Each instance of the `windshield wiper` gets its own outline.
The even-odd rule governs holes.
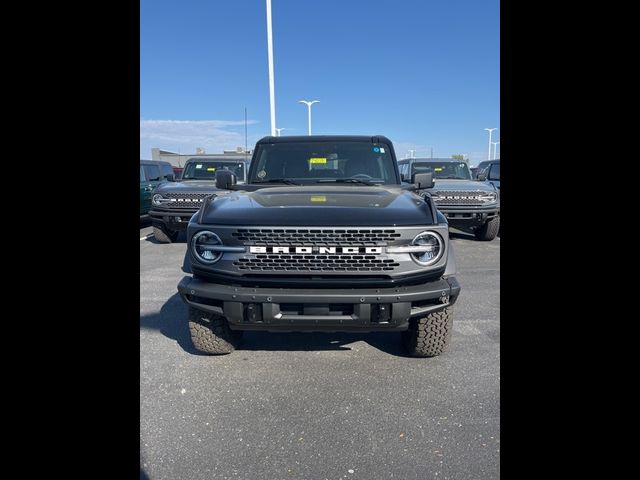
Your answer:
[[[454,176],[450,175],[448,176],[438,176],[434,178],[439,179],[458,179],[467,180],[467,178],[458,176]]]
[[[274,179],[262,180],[251,182],[255,184],[264,183],[280,183],[288,185],[294,185],[299,186],[302,184],[294,182],[290,180],[282,178],[278,179]]]
[[[362,184],[370,186],[380,185],[381,181],[376,181],[379,183],[373,183],[369,181],[361,179],[353,178],[341,178],[343,179],[337,178],[339,179],[321,179],[316,181],[316,183],[355,183]]]

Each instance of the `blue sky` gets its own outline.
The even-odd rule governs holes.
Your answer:
[[[296,102],[301,99],[317,99],[321,102],[313,106],[313,134],[384,134],[392,140],[400,159],[412,148],[418,156],[429,156],[431,147],[436,158],[467,153],[473,165],[486,158],[488,146],[486,127],[500,127],[499,78],[499,1],[495,0],[272,0],[276,112],[277,127],[285,127],[283,134],[302,135],[307,134],[307,107]],[[248,112],[248,146],[270,132],[265,0],[141,0],[140,75],[140,158],[150,158],[152,146],[192,154],[198,146],[213,154],[244,145],[244,107]],[[493,141],[499,140],[500,130],[493,131]]]

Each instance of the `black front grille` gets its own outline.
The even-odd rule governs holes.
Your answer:
[[[373,272],[392,271],[400,264],[385,256],[369,255],[348,255],[286,254],[256,254],[238,259],[234,264],[240,271],[265,271],[328,272]]]
[[[166,207],[175,208],[200,208],[204,201],[205,197],[212,195],[211,193],[174,193],[170,194],[166,194],[165,198],[172,200],[164,204]]]
[[[436,205],[473,205],[477,206],[486,204],[487,202],[479,199],[480,196],[486,196],[488,192],[478,191],[432,191],[432,196],[440,198],[434,198]]]
[[[301,246],[369,246],[385,245],[399,238],[401,234],[391,229],[261,229],[239,229],[231,235],[246,245]]]

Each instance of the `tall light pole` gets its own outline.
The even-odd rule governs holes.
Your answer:
[[[489,133],[489,149],[488,153],[487,160],[491,160],[491,143],[492,145],[491,139],[492,135],[492,131],[498,129],[496,128],[485,128],[484,130],[488,131]]]
[[[311,135],[311,106],[316,103],[320,103],[319,102],[318,100],[309,101],[303,100],[301,100],[297,103],[306,104],[308,108],[308,135]]]
[[[491,142],[494,147],[493,154],[493,158],[494,160],[497,159],[497,145],[501,142],[497,141],[499,142]]]
[[[415,150],[409,150],[410,154],[410,158],[415,158]]]
[[[281,135],[281,131],[285,129],[286,128],[276,128],[275,130],[277,131],[277,135],[276,136],[280,137]]]
[[[275,107],[274,78],[273,53],[272,30],[271,4],[271,0],[266,0],[267,26],[268,54],[269,85],[270,105],[271,136],[276,136],[275,124],[276,126]]]

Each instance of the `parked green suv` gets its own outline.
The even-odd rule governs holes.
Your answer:
[[[153,192],[157,186],[166,181],[174,181],[175,178],[173,169],[170,163],[161,161],[140,160],[140,216],[147,215],[152,206],[152,200]]]

